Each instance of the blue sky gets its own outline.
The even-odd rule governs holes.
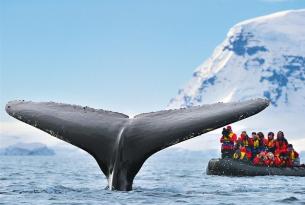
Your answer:
[[[0,115],[1,121],[6,121],[9,117],[4,111],[5,102],[15,99],[23,99],[37,101],[57,101],[85,105],[128,113],[137,113],[163,109],[169,101],[190,78],[194,69],[212,54],[213,50],[225,37],[230,27],[243,20],[283,10],[305,8],[305,1],[265,0],[250,1],[240,0],[231,0],[181,1],[177,0],[125,1],[85,1],[73,0],[31,1],[1,0],[0,5],[1,40],[0,55],[1,94]]]

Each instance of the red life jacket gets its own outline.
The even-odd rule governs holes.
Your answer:
[[[264,159],[264,164],[267,166],[273,166],[274,162],[274,161],[270,159],[266,159],[265,161]]]
[[[283,154],[281,153],[286,154],[287,154],[288,143],[287,140],[283,139],[284,140],[276,140],[275,144],[276,148],[276,152],[275,150],[276,155]]]
[[[252,158],[252,152],[247,150],[246,153],[247,158],[250,159]]]
[[[282,161],[280,157],[279,156],[275,156],[274,163],[274,164],[276,167],[280,167],[282,165]]]
[[[235,133],[231,132],[230,131],[229,137],[233,140],[234,144],[237,140],[237,135]]]
[[[263,165],[264,163],[262,159],[260,157],[256,156],[253,160],[253,164],[257,166]]]

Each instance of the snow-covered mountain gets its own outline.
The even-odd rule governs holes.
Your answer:
[[[281,12],[248,20],[237,24],[231,28],[223,42],[214,51],[211,57],[196,69],[191,80],[184,88],[179,90],[178,95],[171,100],[168,106],[169,109],[219,102],[240,101],[252,98],[261,97],[268,98],[271,102],[271,106],[264,112],[254,117],[241,122],[235,125],[240,129],[255,130],[260,130],[267,131],[272,130],[276,131],[280,129],[286,131],[286,136],[298,145],[300,149],[305,149],[304,143],[305,133],[305,128],[304,124],[305,120],[305,9],[303,10],[293,10]]]

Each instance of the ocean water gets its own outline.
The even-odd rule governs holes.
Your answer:
[[[159,152],[148,160],[135,178],[133,191],[128,192],[110,191],[105,189],[107,182],[95,161],[91,156],[84,154],[69,156],[62,154],[53,156],[25,157],[0,157],[0,204],[115,204],[210,204],[305,204],[305,178],[272,176],[262,177],[233,177],[207,176],[205,171],[209,158],[205,155],[198,152],[177,152],[173,150]]]

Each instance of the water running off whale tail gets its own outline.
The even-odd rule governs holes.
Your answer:
[[[113,149],[115,150],[114,156],[113,154],[114,160],[114,164],[113,169],[110,174],[108,178],[109,178],[108,181],[108,186],[109,190],[113,190],[114,189],[113,184],[113,178],[115,174],[115,170],[117,170],[117,164],[120,159],[118,158],[119,156],[117,151],[121,149],[120,145],[124,141],[120,139],[122,139],[122,135],[124,131],[125,127],[126,126],[122,127],[117,137],[117,140],[116,145],[118,146],[117,149]]]
[[[147,158],[153,154],[167,147],[200,135],[226,125],[243,119],[253,115],[265,109],[269,104],[268,100],[260,99],[234,103],[219,103],[208,105],[175,110],[167,110],[156,112],[142,114],[138,115],[131,119],[125,114],[86,107],[59,103],[49,102],[10,101],[6,106],[6,110],[8,114],[22,121],[46,132],[56,137],[80,148],[86,151],[95,158],[100,168],[107,178],[109,189],[127,191],[132,189],[132,185],[134,178]]]

